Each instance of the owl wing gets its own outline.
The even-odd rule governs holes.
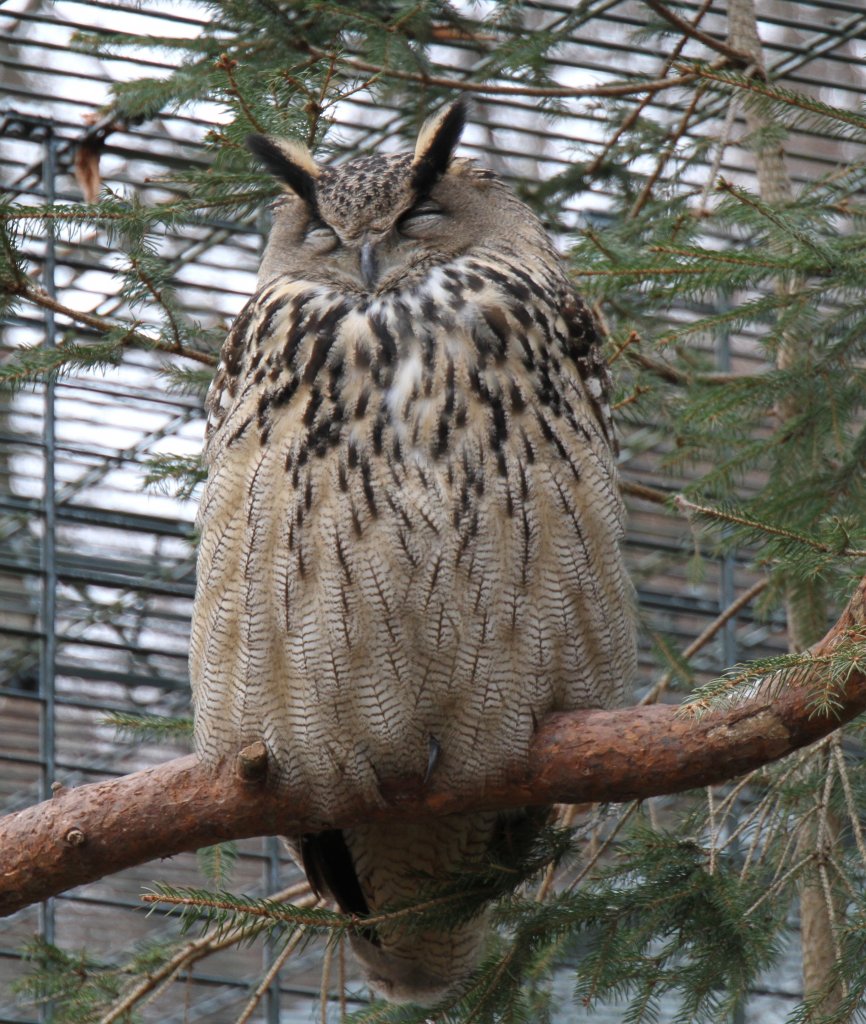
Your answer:
[[[596,319],[583,299],[574,290],[569,289],[562,299],[561,314],[566,324],[567,352],[577,369],[578,374],[584,385],[590,408],[612,451],[618,454],[618,444],[614,430],[610,402],[612,381],[608,365],[602,354],[601,338]]]
[[[239,381],[244,376],[245,357],[252,349],[249,335],[251,326],[262,311],[262,292],[256,292],[245,305],[234,322],[221,350],[219,363],[205,400],[206,424],[205,430],[206,454],[208,442],[222,425],[237,396]]]

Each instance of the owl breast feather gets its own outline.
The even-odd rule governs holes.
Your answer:
[[[526,754],[536,724],[549,710],[618,704],[632,658],[629,591],[616,543],[623,527],[614,458],[599,411],[599,383],[582,372],[588,343],[559,308],[567,286],[560,273],[541,261],[487,266],[478,257],[436,268],[422,281],[374,297],[279,278],[254,297],[230,334],[209,400],[208,477],[198,519],[201,541],[191,657],[198,751],[212,763],[261,737],[269,747],[278,784],[314,791],[317,811],[326,817],[403,781],[423,781],[429,772],[431,737],[438,744],[437,781],[450,787],[496,778]]]

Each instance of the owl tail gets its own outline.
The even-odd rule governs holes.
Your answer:
[[[501,815],[495,812],[447,816],[422,823],[373,823],[342,831],[334,830],[304,837],[301,843],[302,860],[310,882],[318,890],[330,893],[344,912],[366,917],[414,902],[429,892],[435,900],[435,880],[447,878],[462,870],[479,870],[489,864],[490,854],[500,830]],[[456,992],[480,960],[486,936],[486,911],[454,925],[414,924],[411,915],[380,923],[353,935],[351,944],[372,989],[388,1000],[429,1005]]]

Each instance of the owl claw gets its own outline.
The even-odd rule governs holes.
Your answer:
[[[428,734],[428,761],[424,781],[424,785],[428,782],[439,760],[441,752],[441,746],[437,738],[432,734]]]

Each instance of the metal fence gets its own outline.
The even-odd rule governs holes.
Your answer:
[[[194,454],[202,443],[203,419],[199,402],[169,392],[157,374],[166,357],[138,352],[116,367],[77,373],[45,385],[0,391],[0,814],[50,797],[53,783],[71,786],[137,770],[176,755],[184,746],[124,740],[103,718],[111,710],[187,714],[189,701],[186,653],[194,577],[193,502],[142,489],[143,463],[158,453]],[[147,51],[122,59],[94,59],[71,49],[72,32],[110,26],[143,35],[194,35],[202,29],[202,8],[131,3],[21,0],[0,10],[0,178],[20,203],[82,201],[74,169],[83,144],[107,127],[99,112],[113,82],[165,72],[164,56]],[[171,918],[144,920],[137,896],[153,878],[197,885],[201,877],[193,856],[131,869],[0,922],[0,1022],[50,1020],[50,1006],[39,1012],[18,1005],[8,986],[24,969],[20,950],[36,934],[62,946],[113,955],[175,928]],[[710,560],[699,583],[687,574],[691,538],[656,506],[634,500],[627,545],[645,623],[682,649],[755,580],[741,559]],[[757,2],[769,73],[802,90],[842,106],[857,107],[866,94],[866,15],[860,2]],[[557,118],[539,118],[531,98],[479,100],[464,150],[515,181],[549,179],[581,153],[598,154],[606,134],[601,109],[575,101]],[[213,222],[165,238],[164,251],[174,259],[185,309],[206,324],[227,324],[251,292],[261,240],[260,225]],[[100,162],[106,185],[152,202],[166,193],[160,174],[205,159],[203,134],[222,111],[203,104],[130,129],[111,130]],[[60,305],[107,317],[126,310],[117,285],[114,248],[105,232],[87,229],[71,237],[36,231],[28,240],[29,268]],[[580,36],[558,55],[554,72],[562,83],[597,82],[656,71],[661,60],[633,35],[653,15],[639,0],[589,0]],[[149,1020],[232,1021],[274,954],[255,946],[213,957],[148,1007]],[[756,621],[747,609],[729,621],[695,662],[708,676],[739,660],[784,649],[783,625]],[[319,950],[313,947],[281,973],[256,1021],[309,1020],[320,989]],[[275,839],[243,842],[233,887],[262,895],[288,884],[297,874]],[[345,151],[391,144],[399,113],[357,99],[341,106],[338,138]],[[623,471],[627,478],[669,489],[676,484],[658,468],[667,440],[652,422],[633,422],[623,440]],[[3,327],[2,352],[88,332],[60,313],[23,306]],[[788,144],[795,183],[812,180],[846,156],[845,143],[795,132]],[[771,978],[748,1012],[763,1021],[797,995],[795,978]],[[719,368],[752,366],[760,355],[748,334],[720,337],[716,353]],[[459,44],[438,46],[435,57],[444,74],[457,78],[474,68],[472,50]],[[610,199],[599,186],[565,213],[572,224],[604,216]],[[722,172],[749,183],[752,158],[734,144],[725,151]],[[668,125],[681,115],[681,107],[667,95],[649,103],[647,114]],[[526,6],[529,23],[547,24],[569,8],[542,2]],[[723,38],[726,11],[714,3],[701,25],[705,32]],[[649,686],[660,670],[644,644],[639,687]],[[677,9],[692,17],[699,4],[683,3]],[[719,126],[705,123],[691,130],[713,132]]]

